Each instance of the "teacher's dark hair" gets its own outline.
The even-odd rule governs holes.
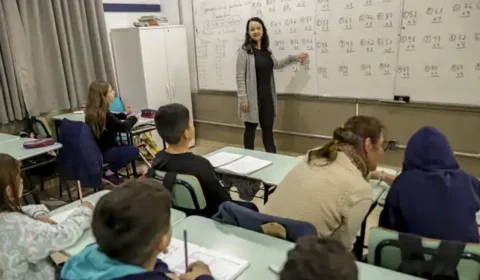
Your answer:
[[[261,25],[263,30],[263,34],[261,39],[261,43],[262,49],[268,50],[269,48],[269,37],[264,23],[261,19],[257,17],[253,17],[248,20],[246,25],[246,29],[245,40],[242,46],[242,50],[243,48],[247,53],[252,54],[255,46],[255,41],[250,37],[249,32],[249,26],[251,21],[257,22]]]

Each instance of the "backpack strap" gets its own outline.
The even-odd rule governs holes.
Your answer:
[[[433,269],[432,274],[433,278],[438,279],[435,277],[451,277],[451,279],[458,279],[457,267],[460,261],[466,245],[465,243],[450,241],[441,241],[438,249],[438,253],[432,257]]]
[[[426,260],[424,256],[424,250],[421,237],[402,233],[399,233],[399,244],[401,252],[402,260],[398,270],[404,273],[428,279],[449,280],[458,279],[457,267],[460,261],[465,248],[465,243],[450,241],[441,241],[436,253],[433,255],[431,260]]]
[[[163,184],[166,189],[171,193],[172,193],[174,184],[175,184],[176,178],[178,174],[173,172],[167,172],[164,178],[163,179]]]

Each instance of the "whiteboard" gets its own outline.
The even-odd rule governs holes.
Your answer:
[[[295,63],[275,72],[276,89],[280,93],[292,93],[318,96],[347,97],[366,99],[393,99],[393,95],[407,95],[414,101],[441,103],[480,104],[480,94],[475,92],[480,86],[480,50],[480,35],[480,2],[471,0],[192,0],[193,4],[199,89],[236,91],[236,64],[237,52],[245,39],[246,21],[256,15],[264,20],[270,37],[270,46],[277,60],[289,55],[305,52],[309,53],[309,60],[303,65]]]
[[[480,106],[480,2],[467,0],[406,0],[403,15],[403,28],[401,32],[401,39],[400,52],[397,69],[396,92],[401,95],[409,95],[413,101],[471,104]]]

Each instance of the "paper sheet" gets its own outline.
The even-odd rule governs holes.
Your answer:
[[[50,219],[51,219],[57,223],[57,224],[63,222],[73,211],[77,209],[78,208],[72,208],[72,209],[62,212],[56,214],[50,217]]]
[[[220,168],[223,170],[229,171],[238,174],[245,175],[250,174],[263,168],[264,168],[269,165],[273,163],[272,162],[248,156],[246,156],[234,162],[233,162],[223,166]]]
[[[193,263],[197,261],[202,261],[208,265],[215,280],[232,280],[237,278],[249,265],[247,261],[243,260],[214,251],[203,248],[194,244],[188,243],[188,260],[189,264]],[[184,245],[183,241],[176,239],[172,239],[168,254],[160,254],[158,257],[168,264],[169,268],[178,275],[185,273],[185,268]]]
[[[220,152],[206,158],[208,159],[213,166],[215,168],[219,167],[237,160],[243,157],[244,156],[236,154],[225,152]]]

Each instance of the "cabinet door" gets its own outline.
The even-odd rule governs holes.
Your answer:
[[[185,28],[167,28],[165,31],[165,40],[168,65],[168,73],[170,84],[172,88],[172,102],[179,103],[185,105],[191,112],[192,108],[189,69],[186,33]]]
[[[171,103],[171,86],[169,83],[166,59],[167,55],[166,53],[165,38],[164,39],[165,29],[147,29],[140,31],[140,36],[142,52],[142,56],[148,105],[148,109],[158,109],[160,106]]]
[[[193,116],[190,81],[188,56],[186,32],[185,28],[169,28],[165,29],[165,40],[168,65],[168,74],[170,83],[172,90],[172,101],[186,106],[189,110],[191,119],[193,120]],[[194,139],[190,145],[194,147],[195,143]]]
[[[144,73],[148,106],[148,108],[156,110],[162,106],[171,103],[171,87],[168,76],[167,60],[166,59],[165,30],[157,28],[153,29],[145,29],[140,31],[140,35],[142,51],[142,57],[144,68]],[[159,148],[163,148],[161,138],[156,131],[152,131],[152,136],[154,141]]]

